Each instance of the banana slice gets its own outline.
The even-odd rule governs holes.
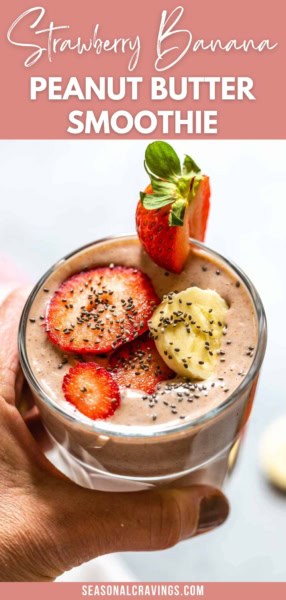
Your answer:
[[[158,351],[165,362],[174,372],[187,378],[206,379],[213,373],[220,349],[225,319],[228,307],[225,301],[216,291],[208,289],[204,290],[197,287],[191,287],[178,293],[169,293],[155,310],[149,323],[149,328],[156,345]]]

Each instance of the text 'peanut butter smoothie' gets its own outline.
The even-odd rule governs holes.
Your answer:
[[[190,157],[186,156],[182,165],[172,147],[164,142],[154,142],[148,146],[145,156],[145,167],[150,177],[151,184],[141,195],[136,214],[138,237],[125,237],[98,242],[79,251],[63,262],[45,279],[30,308],[26,331],[27,356],[31,369],[41,388],[50,399],[83,423],[94,421],[129,427],[138,426],[149,428],[174,426],[197,419],[225,402],[243,380],[251,366],[257,343],[257,324],[253,302],[245,285],[227,264],[214,259],[206,250],[193,246],[189,238],[204,241],[209,209],[210,187],[209,180]]]

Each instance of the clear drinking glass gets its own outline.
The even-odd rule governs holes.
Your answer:
[[[24,308],[19,329],[19,349],[22,368],[40,412],[44,424],[54,444],[54,453],[56,465],[78,483],[86,487],[111,491],[133,491],[159,485],[166,485],[175,480],[177,485],[189,485],[193,483],[203,483],[221,487],[226,476],[232,467],[243,432],[251,410],[258,378],[266,347],[266,318],[261,300],[253,285],[244,272],[230,261],[195,240],[190,243],[206,256],[227,267],[233,272],[238,281],[245,286],[252,300],[257,321],[258,340],[253,361],[247,374],[232,394],[217,407],[198,418],[176,425],[153,425],[149,428],[137,426],[120,426],[110,423],[87,420],[83,421],[77,416],[70,413],[47,394],[40,384],[29,363],[26,346],[26,329],[30,308],[39,290],[44,286],[47,279],[59,266],[68,261],[79,252],[96,246],[107,240],[100,240],[70,254],[56,264],[45,274],[34,288]]]

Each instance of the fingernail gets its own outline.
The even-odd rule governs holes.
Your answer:
[[[228,515],[229,511],[229,506],[227,501],[223,494],[219,493],[215,493],[205,497],[201,500],[200,505],[199,516],[197,528],[197,533],[202,533],[207,530],[212,529],[222,524],[226,519]]]

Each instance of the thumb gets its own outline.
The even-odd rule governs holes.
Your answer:
[[[222,492],[214,488],[204,485],[175,489],[156,489],[151,491],[120,493],[97,492],[85,489],[64,481],[63,487],[72,485],[74,490],[66,489],[64,496],[68,492],[68,503],[57,494],[58,501],[64,502],[65,507],[69,506],[69,515],[65,512],[65,520],[62,524],[64,531],[57,525],[57,545],[63,545],[61,555],[66,560],[61,569],[65,570],[100,555],[121,551],[145,551],[166,549],[181,541],[214,528],[224,522],[229,512],[229,505]]]
[[[29,290],[24,288],[20,288],[14,290],[3,302],[0,307],[0,338],[1,342],[0,347],[0,396],[4,398],[9,404],[14,404],[18,390],[21,386],[22,381],[19,380],[19,365],[17,340],[18,328],[21,315]]]

